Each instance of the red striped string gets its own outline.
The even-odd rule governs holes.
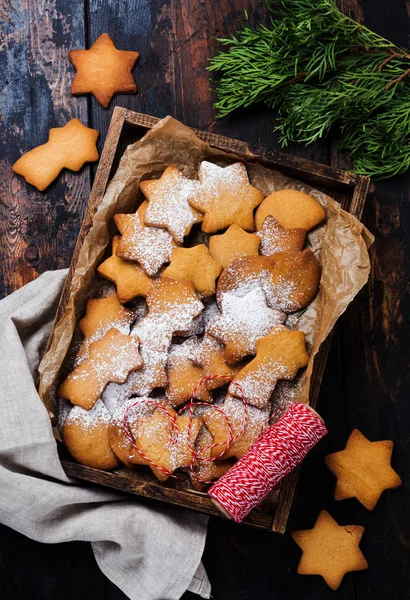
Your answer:
[[[210,488],[208,493],[220,509],[237,523],[241,522],[252,509],[278,484],[281,479],[298,465],[312,448],[327,432],[326,426],[320,416],[308,406],[296,401],[260,438],[242,458]]]

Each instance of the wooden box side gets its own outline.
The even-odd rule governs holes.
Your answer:
[[[370,182],[368,178],[348,173],[309,161],[277,152],[263,151],[259,154],[254,153],[246,142],[194,129],[198,137],[219,149],[236,153],[242,156],[243,160],[254,160],[294,178],[302,179],[310,184],[335,190],[332,196],[339,201],[344,209],[360,218],[363,210]],[[130,125],[141,129],[141,135],[159,122],[158,118],[116,107],[109,128],[85,215],[82,223],[69,270],[62,293],[47,348],[49,348],[55,327],[65,312],[70,295],[71,283],[83,242],[91,226],[94,215],[102,200],[108,183],[118,165],[120,140],[124,127]],[[108,473],[80,465],[70,460],[62,460],[63,466],[68,476],[73,477],[153,499],[160,500],[209,514],[223,516],[205,493],[169,488],[151,479],[147,479],[133,473],[128,476],[124,473]],[[252,511],[243,523],[256,527],[280,533],[284,533],[295,490],[298,474],[298,468],[283,480],[274,516]],[[320,349],[315,361],[310,390],[310,404],[315,407],[331,341],[330,335]]]

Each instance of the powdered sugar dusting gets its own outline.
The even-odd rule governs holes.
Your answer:
[[[105,425],[106,427],[110,423],[111,415],[101,400],[98,400],[90,410],[86,410],[79,406],[73,407],[66,419],[65,426],[72,425],[80,426],[82,430],[89,430],[98,428]]]
[[[187,179],[181,172],[174,168],[172,172],[172,176],[168,177],[166,170],[159,181],[151,185],[149,196],[149,202],[146,213],[145,220],[146,224],[159,227],[166,227],[178,243],[182,243],[185,235],[189,231],[193,224],[202,220],[201,214],[190,206],[187,199],[199,189],[199,181]]]

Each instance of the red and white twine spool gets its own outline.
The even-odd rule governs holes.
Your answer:
[[[296,402],[289,409],[279,420],[266,431],[263,435],[239,461],[211,487],[208,493],[220,509],[236,522],[240,523],[253,508],[277,485],[282,478],[295,468],[327,432],[326,426],[320,416],[307,405]]]

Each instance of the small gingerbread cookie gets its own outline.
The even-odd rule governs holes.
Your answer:
[[[229,227],[225,233],[211,236],[209,240],[209,253],[224,269],[235,259],[250,255],[258,255],[258,251],[261,240],[261,236],[259,234],[251,234],[246,232],[238,224],[234,224]]]
[[[210,255],[207,247],[203,243],[189,248],[175,248],[172,253],[171,263],[164,271],[163,276],[178,280],[185,280],[192,281],[200,297],[204,298],[212,296],[215,292],[215,281],[220,275],[222,268]]]
[[[325,211],[319,203],[312,197],[302,192],[291,189],[276,191],[265,198],[258,208],[255,215],[255,222],[257,230],[261,229],[267,216],[272,215],[280,224],[284,229],[301,228],[308,231],[323,221],[326,215]]]
[[[325,460],[327,466],[337,478],[337,482],[335,490],[335,500],[341,500],[354,497],[369,510],[373,510],[384,490],[396,488],[402,484],[401,480],[397,473],[393,470],[390,464],[393,447],[393,442],[389,440],[370,442],[358,429],[354,429],[348,439],[344,450],[328,455]]]
[[[84,465],[90,467],[103,470],[110,470],[116,468],[120,463],[110,446],[108,432],[111,419],[111,415],[100,399],[91,410],[86,410],[78,406],[73,407],[67,417],[64,426],[63,434],[64,442],[68,450],[75,460]]]
[[[139,56],[138,52],[118,50],[107,33],[103,33],[99,36],[89,50],[70,50],[68,54],[70,62],[74,65],[76,72],[72,85],[71,91],[73,95],[79,95],[92,93],[102,107],[107,108],[114,94],[123,93],[135,93],[136,85],[132,76],[131,72]]]
[[[232,291],[223,293],[220,297],[219,303],[221,311],[221,316],[213,321],[207,328],[207,332],[219,341],[225,344],[225,359],[228,364],[235,364],[247,356],[256,354],[256,343],[258,339],[268,334],[276,323],[283,322],[283,313],[268,306],[265,295],[261,287],[254,286],[249,288],[242,296]]]
[[[167,368],[168,381],[166,389],[166,396],[169,403],[174,407],[179,406],[188,401],[192,398],[192,393],[196,390],[195,396],[198,400],[208,402],[212,401],[212,396],[203,384],[197,388],[198,384],[204,377],[203,370],[200,366],[195,365],[191,360],[193,355],[196,352],[197,342],[196,338],[191,338],[180,344],[173,344],[168,355]]]
[[[78,119],[72,119],[63,127],[50,129],[48,142],[25,153],[12,167],[14,172],[24,177],[26,181],[34,186],[40,191],[44,191],[59,174],[64,167],[73,171],[79,171],[84,163],[97,161],[99,156],[96,146],[99,131],[84,126]]]
[[[221,299],[226,292],[234,292],[237,296],[242,296],[250,290],[256,287],[264,288],[265,283],[270,277],[274,264],[274,260],[270,257],[252,255],[233,260],[223,271],[218,282],[216,297],[219,308],[221,308]]]
[[[284,229],[275,218],[269,215],[266,218],[261,229],[257,233],[261,241],[260,246],[260,253],[265,256],[271,256],[278,252],[301,252],[304,246],[307,231],[304,229]]]
[[[275,262],[270,275],[265,281],[264,290],[269,304],[279,310],[290,313],[300,310],[308,305],[316,295],[319,287],[321,275],[321,269],[317,259],[311,250],[306,249],[301,252],[294,253],[290,252],[276,253],[270,258]]]
[[[122,259],[117,256],[117,251],[120,240],[120,236],[114,236],[112,243],[112,256],[107,259],[101,264],[97,268],[98,273],[116,285],[118,297],[121,303],[125,303],[139,296],[147,296],[152,289],[153,281],[144,271],[139,265]]]
[[[164,404],[167,413],[158,407],[151,417],[141,419],[137,427],[131,426],[131,430],[136,441],[136,445],[151,462],[150,467],[155,476],[161,481],[167,480],[177,469],[190,467],[193,457],[192,450],[202,425],[202,420],[185,416],[177,416],[171,406]],[[175,425],[173,427],[171,416],[174,420]],[[131,456],[129,461],[134,462]]]
[[[200,166],[198,175],[202,186],[192,192],[188,199],[192,206],[205,214],[201,229],[207,233],[214,233],[220,229],[224,229],[235,223],[247,231],[251,232],[255,230],[253,215],[253,211],[262,201],[264,196],[258,189],[250,184],[246,168],[242,163],[234,163],[224,168],[204,160]]]
[[[176,244],[173,240],[172,235],[165,229],[145,225],[145,218],[148,202],[144,201],[135,214],[118,214],[114,216],[115,222],[122,236],[120,239],[116,252],[117,256],[124,259],[138,262],[149,277],[155,277],[163,264],[170,262],[173,248]]]
[[[227,365],[225,358],[225,350],[223,345],[210,335],[206,333],[201,342],[193,348],[190,360],[196,365],[200,366],[203,371],[203,378],[213,378],[203,384],[208,390],[213,390],[228,384],[229,379],[233,378],[239,371],[242,365]]]
[[[295,377],[299,369],[305,367],[308,363],[309,357],[306,350],[304,333],[300,331],[292,331],[281,325],[275,325],[270,333],[256,341],[256,357],[243,368],[234,379],[240,386],[247,402],[259,408],[266,408],[278,380],[290,380]],[[239,396],[237,385],[231,384],[229,390],[234,396]]]
[[[123,334],[113,327],[101,339],[91,344],[89,348],[89,355],[87,359],[70,373],[59,388],[59,395],[77,405],[87,410],[92,408],[109,382],[125,382],[130,372],[142,367],[142,359],[138,350],[139,344],[138,338]]]
[[[176,242],[182,244],[184,236],[188,235],[194,223],[201,222],[203,218],[202,214],[190,206],[188,202],[188,197],[195,193],[199,186],[199,181],[188,179],[174,165],[170,165],[163,173],[159,179],[146,181],[140,183],[140,189],[149,201],[145,216],[145,223],[151,226],[164,228],[168,230],[174,238]]]
[[[345,574],[349,572],[363,570],[368,568],[367,562],[359,547],[360,542],[364,532],[364,528],[357,525],[350,525],[340,526],[324,509],[320,514],[313,529],[292,532],[292,537],[303,552],[297,570],[299,574],[308,575],[321,575],[329,587],[334,590],[338,589]]]
[[[145,398],[129,398],[120,404],[110,420],[108,431],[108,438],[112,450],[121,462],[127,467],[132,468],[136,465],[149,465],[148,461],[140,455],[131,442],[124,428],[124,418],[131,438],[130,427],[137,427],[140,419],[149,416],[153,413],[153,409],[148,403],[144,402]],[[132,462],[129,461],[130,457],[132,457]],[[137,400],[141,403],[136,404]]]
[[[89,345],[102,337],[107,333],[109,329],[114,328],[125,334],[129,333],[131,324],[135,318],[134,312],[122,306],[116,293],[114,293],[104,298],[88,300],[86,306],[86,316],[78,322],[79,328],[84,335],[84,339],[79,351],[76,356],[75,362],[76,366],[88,357],[88,353]]]
[[[215,480],[218,479],[228,471],[233,464],[233,461],[211,461],[206,459],[211,458],[212,448],[214,442],[214,438],[205,425],[200,430],[200,432],[195,443],[195,450],[201,458],[196,459],[189,472],[192,488],[196,490],[202,490]]]

